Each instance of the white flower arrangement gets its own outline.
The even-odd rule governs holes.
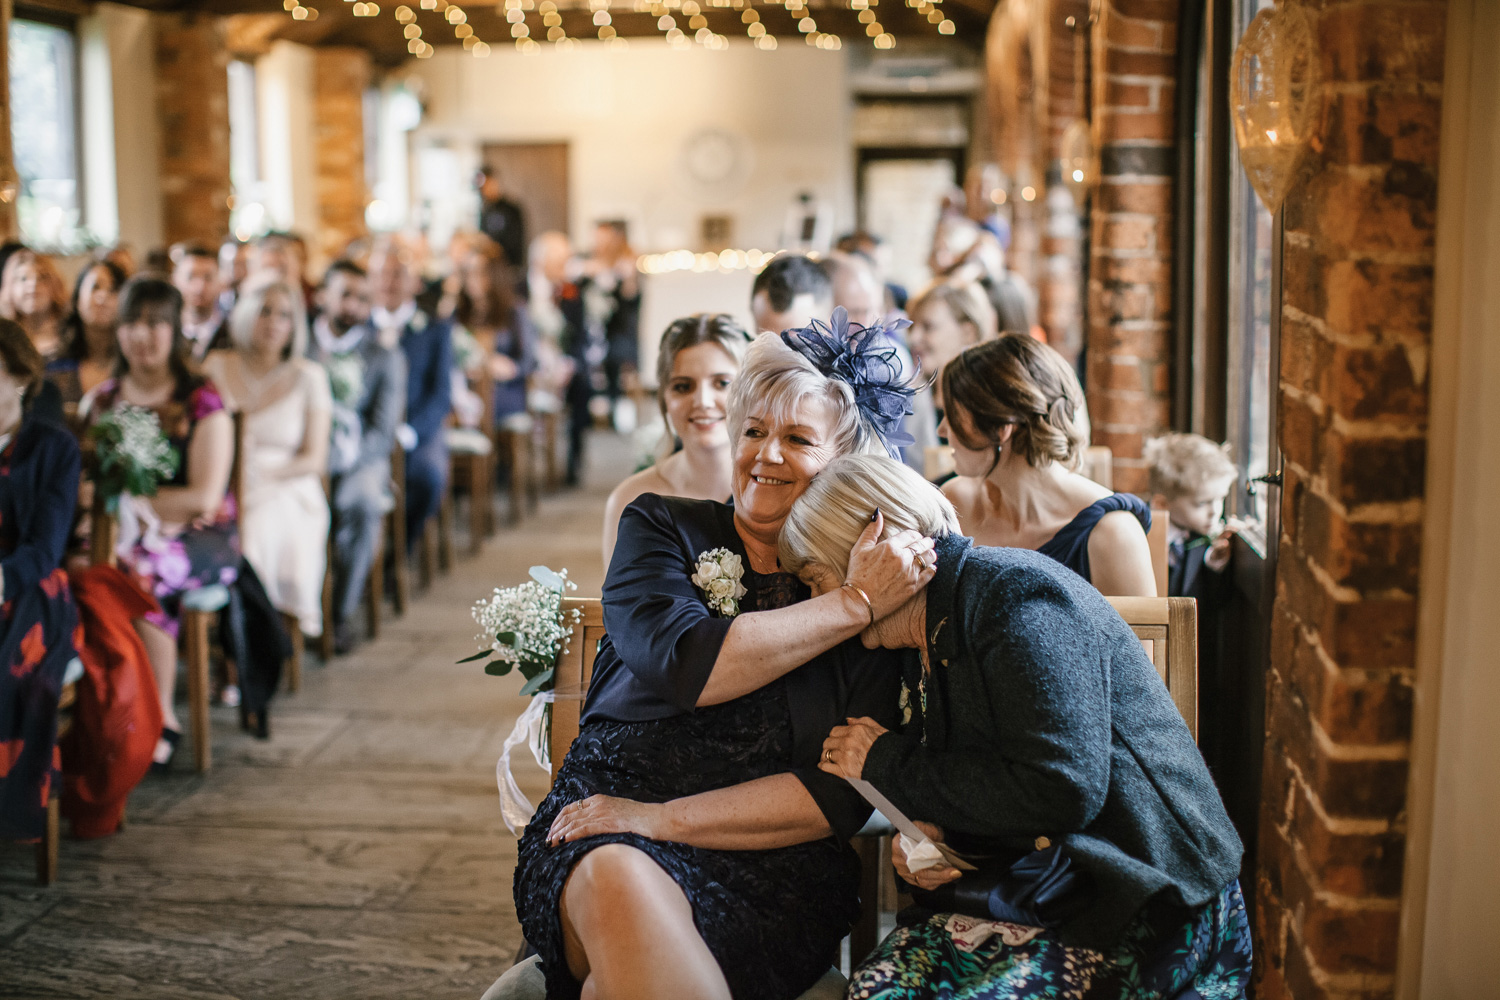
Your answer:
[[[361,360],[352,353],[335,354],[327,358],[324,364],[329,377],[331,394],[335,402],[351,408],[356,404],[363,391],[363,379],[364,369]]]
[[[94,445],[96,487],[111,505],[122,495],[153,496],[161,482],[169,480],[177,471],[179,458],[167,438],[154,411],[125,403],[105,412],[90,427],[89,436]]]
[[[743,563],[739,555],[721,547],[703,552],[697,558],[696,570],[690,581],[704,593],[709,607],[725,617],[735,617],[739,612],[739,601],[747,592],[741,581],[744,571]]]
[[[486,674],[502,676],[517,668],[526,681],[519,693],[529,696],[551,690],[558,656],[567,650],[573,627],[582,617],[577,611],[565,616],[560,609],[563,592],[578,589],[567,577],[567,571],[554,572],[543,565],[530,569],[531,580],[512,588],[496,588],[490,598],[476,602],[471,613],[482,631],[475,637],[481,648],[478,653],[458,662],[464,663],[485,660]]]

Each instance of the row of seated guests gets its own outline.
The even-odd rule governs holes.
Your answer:
[[[1085,398],[1075,373],[1057,352],[1025,332],[994,333],[994,317],[978,287],[938,282],[912,300],[918,320],[903,333],[896,323],[881,328],[895,365],[909,380],[934,371],[932,393],[943,405],[941,415],[912,413],[907,419],[938,420],[933,430],[952,442],[957,474],[941,485],[955,506],[965,534],[982,544],[1035,549],[1058,560],[1111,596],[1156,596],[1147,536],[1151,508],[1133,494],[1115,493],[1077,473],[1089,435]],[[604,559],[608,566],[621,511],[641,492],[722,500],[731,474],[730,445],[725,419],[728,394],[749,335],[727,314],[706,314],[676,321],[663,333],[658,354],[658,386],[667,436],[655,464],[620,483],[607,502],[604,519]],[[880,284],[858,259],[836,257],[830,266],[796,255],[775,258],[756,279],[751,307],[760,328],[793,329],[842,306],[860,327],[882,322],[877,307]]]
[[[906,384],[874,338],[832,345],[814,328],[757,337],[729,386],[726,414],[732,503],[642,494],[623,508],[602,595],[606,623],[577,737],[520,841],[514,883],[518,917],[538,957],[506,974],[486,996],[757,996],[793,1000],[824,978],[859,908],[859,863],[847,843],[871,809],[845,778],[869,781],[934,839],[973,858],[979,870],[965,876],[944,857],[925,867],[897,840],[891,860],[920,905],[855,973],[847,995],[865,997],[1244,996],[1251,964],[1249,925],[1237,877],[1243,849],[1186,725],[1132,631],[1084,578],[1042,552],[974,544],[943,493],[893,458]],[[719,566],[743,588],[732,605],[701,582],[703,555],[725,550]]]

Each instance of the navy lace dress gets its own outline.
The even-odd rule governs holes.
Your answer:
[[[1149,506],[1137,496],[1127,493],[1116,493],[1100,499],[1081,511],[1037,551],[1072,569],[1086,580],[1091,581],[1088,551],[1088,543],[1092,530],[1105,515],[1117,511],[1129,511],[1140,521],[1143,531],[1150,532],[1151,514]]]
[[[727,505],[666,498],[648,494],[627,507],[604,595],[607,637],[601,645],[580,731],[543,802],[522,836],[514,882],[515,906],[527,940],[541,954],[549,998],[578,997],[580,986],[566,968],[558,903],[573,866],[591,849],[607,843],[625,843],[648,854],[676,881],[692,904],[696,927],[715,956],[736,1000],[789,1000],[801,994],[837,961],[840,942],[859,914],[859,861],[846,842],[871,811],[844,782],[815,770],[822,737],[845,717],[869,714],[894,728],[900,665],[884,651],[863,651],[854,639],[755,692],[717,706],[693,708],[731,622],[710,613],[689,581],[697,554],[721,546],[744,556]],[[789,771],[800,778],[821,807],[838,836],[776,849],[745,851],[711,850],[629,834],[601,835],[549,848],[544,838],[563,806],[599,793],[657,803]],[[745,570],[742,612],[781,608],[809,596],[805,587],[787,574],[759,575]]]

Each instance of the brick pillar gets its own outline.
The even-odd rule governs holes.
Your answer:
[[[366,234],[364,216],[367,199],[364,165],[363,94],[370,84],[372,71],[369,52],[359,48],[317,48],[315,55],[315,93],[314,104],[316,181],[318,212],[318,236],[315,250],[326,261],[338,258],[351,241]]]
[[[216,243],[229,231],[231,186],[227,64],[229,59],[222,19],[206,15],[158,15],[156,19],[156,98],[161,124],[161,180],[164,239],[169,243],[185,240]]]
[[[1172,328],[1172,264],[1176,16],[1177,0],[1103,0],[1093,37],[1094,139],[1100,161],[1100,176],[1092,212],[1090,245],[1087,389],[1094,442],[1114,450],[1114,486],[1121,491],[1144,493],[1149,487],[1143,456],[1144,439],[1169,429]]]
[[[1434,234],[1444,23],[1443,2],[1356,2],[1323,8],[1318,24],[1323,80],[1323,129],[1285,206],[1280,411],[1285,477],[1271,657],[1257,885],[1257,972],[1262,1000],[1373,1000],[1392,996],[1400,909],[1428,396],[1425,361],[1431,336]]]

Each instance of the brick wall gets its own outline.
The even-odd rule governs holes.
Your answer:
[[[1086,102],[1082,100],[1085,81],[1076,46],[1080,40],[1087,45],[1087,0],[1052,0],[1046,5],[1044,25],[1047,39],[1048,61],[1047,115],[1043,124],[1048,165],[1041,247],[1042,259],[1038,278],[1039,322],[1047,333],[1049,343],[1074,363],[1083,347],[1081,286],[1083,272],[1080,206],[1071,189],[1063,183],[1059,161],[1063,135],[1071,122],[1086,115]],[[1074,18],[1076,29],[1066,25],[1069,17]]]
[[[1401,891],[1427,408],[1425,360],[1431,332],[1432,274],[1444,12],[1442,2],[1357,2],[1326,5],[1319,19],[1324,115],[1321,135],[1285,205],[1284,282],[1280,391],[1281,437],[1286,476],[1272,638],[1257,889],[1258,996],[1265,998],[1372,1000],[1392,995]]]
[[[1171,341],[1175,66],[1177,0],[1103,0],[1093,35],[1093,124],[1101,171],[1092,206],[1087,331],[1088,367],[1086,380],[1094,442],[1113,449],[1115,489],[1146,493],[1149,476],[1142,457],[1145,438],[1169,429]]]
[[[364,167],[363,94],[370,84],[372,71],[370,54],[363,49],[320,47],[315,52],[315,95],[314,99],[316,190],[319,224],[316,252],[323,263],[339,257],[350,242],[366,234],[364,218],[367,196]]]
[[[156,19],[156,97],[161,126],[161,177],[164,239],[169,243],[184,240],[215,243],[228,233],[231,192],[227,66],[228,58],[221,20],[212,16],[190,15],[159,15]]]

